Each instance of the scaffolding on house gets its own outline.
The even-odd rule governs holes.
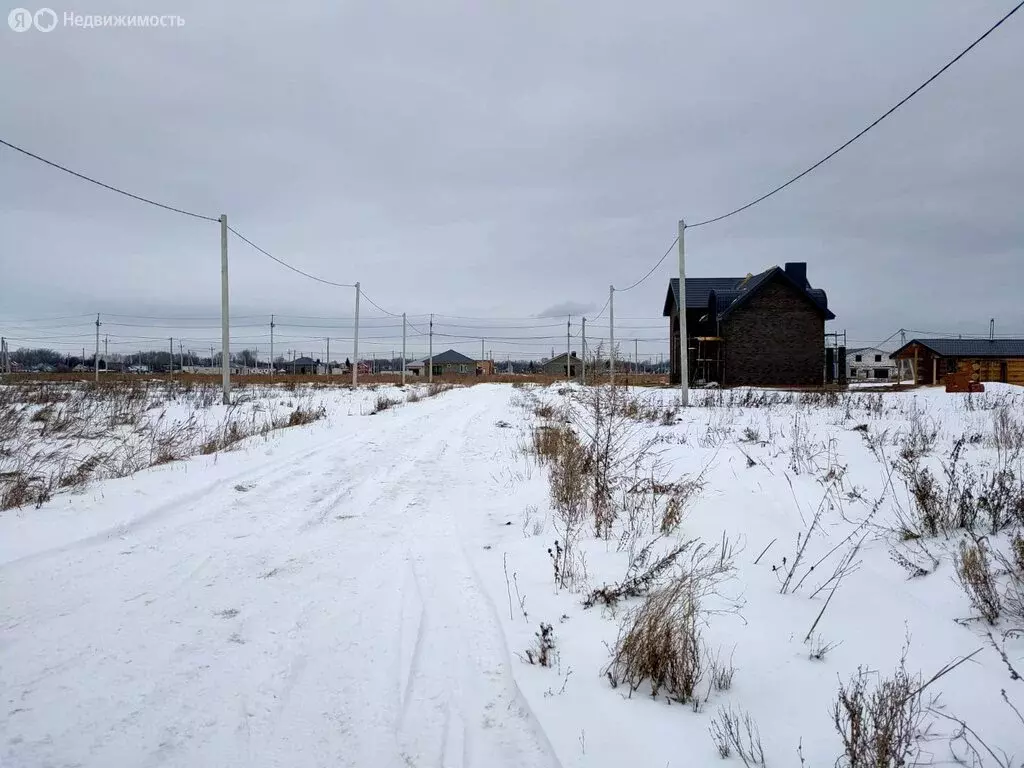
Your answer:
[[[723,368],[721,355],[723,338],[716,336],[695,336],[696,348],[689,347],[696,353],[694,360],[693,372],[691,374],[691,384],[698,386],[714,382],[720,384],[722,383]]]

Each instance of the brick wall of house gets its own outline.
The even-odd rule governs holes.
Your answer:
[[[747,303],[733,311],[722,324],[721,334],[724,339],[724,385],[729,386],[752,385],[782,386],[821,385],[823,381],[824,355],[824,318],[808,301],[779,279],[775,279]]]

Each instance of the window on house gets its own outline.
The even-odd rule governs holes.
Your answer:
[[[874,357],[874,361],[877,362],[881,362],[882,360],[882,355],[877,353]]]
[[[889,378],[889,370],[886,368],[878,368],[874,370],[874,378],[884,380]]]
[[[947,369],[947,373],[955,373],[957,370],[957,360],[954,358],[947,358],[946,363]]]
[[[856,378],[857,376],[858,369],[855,367],[851,367],[850,370],[850,377],[852,378]]]
[[[861,362],[862,360],[862,355],[858,354],[856,354],[854,360],[855,358],[855,362]]]

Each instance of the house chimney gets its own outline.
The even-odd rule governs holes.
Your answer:
[[[994,332],[995,322],[994,318],[990,318],[990,341],[994,341]]]
[[[806,262],[787,262],[785,265],[785,273],[800,286],[804,288],[810,287],[807,280],[807,266]]]

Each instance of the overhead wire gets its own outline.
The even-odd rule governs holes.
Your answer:
[[[922,83],[860,131],[828,154],[801,172],[764,194],[745,204],[726,213],[712,217],[694,224],[685,224],[686,229],[696,228],[718,222],[742,212],[773,196],[823,165],[865,135],[931,84],[991,34],[1024,6],[1024,0],[1021,1],[969,45],[961,51]]]
[[[147,204],[170,211],[199,219],[214,222],[219,222],[219,218],[204,215],[156,201],[152,199],[136,194],[103,182],[40,156],[12,143],[0,138],[0,144],[45,164],[83,180],[111,191]]]

